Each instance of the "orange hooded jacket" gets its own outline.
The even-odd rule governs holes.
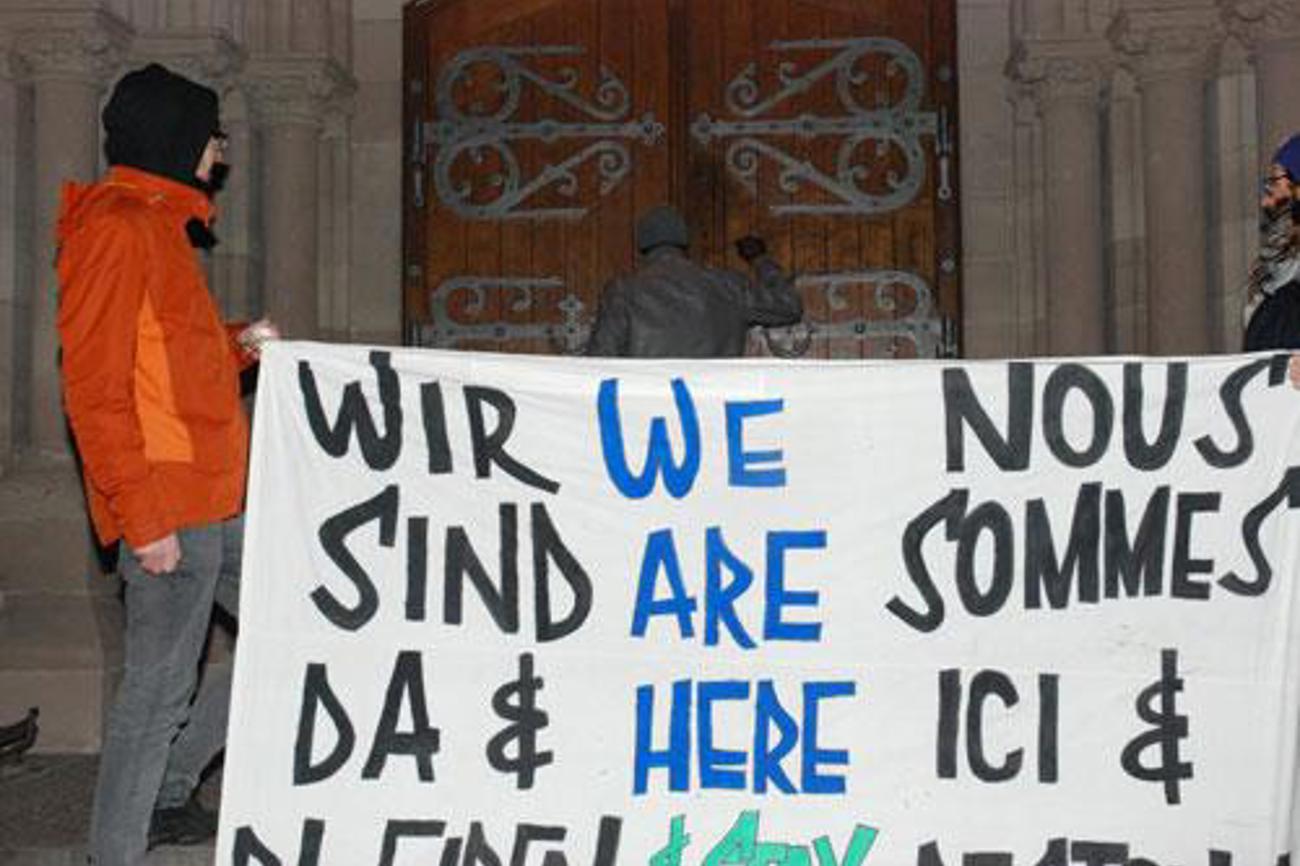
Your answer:
[[[121,537],[134,549],[183,527],[220,520],[238,514],[243,504],[249,429],[239,395],[239,369],[247,361],[233,338],[239,326],[223,326],[184,227],[188,219],[210,220],[213,207],[202,191],[129,166],[115,166],[95,184],[65,184],[58,227],[59,329],[62,345],[62,375],[65,406],[83,462],[89,509],[97,536],[105,545]]]

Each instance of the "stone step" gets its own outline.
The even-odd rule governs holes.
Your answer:
[[[17,720],[32,706],[40,707],[40,731],[35,752],[92,752],[98,750],[107,695],[111,695],[121,655],[121,609],[116,578],[102,575],[95,559],[79,481],[70,463],[27,464],[0,480],[0,604],[0,723]]]
[[[0,767],[0,866],[84,866],[97,759],[89,755],[44,755],[26,758],[18,766]],[[161,847],[149,853],[143,866],[210,866],[214,857],[214,845],[209,844],[190,847]],[[217,809],[219,798],[219,778],[215,773],[199,790],[199,799],[209,809]]]
[[[0,480],[0,549],[6,553],[0,562],[0,592],[43,591],[61,594],[84,594],[111,591],[102,580],[87,519],[80,482],[69,465],[53,464],[22,469]]]
[[[84,845],[52,849],[0,850],[0,866],[86,866],[87,852]],[[143,862],[143,866],[212,866],[215,854],[214,845],[198,845],[189,847],[160,848],[150,852]]]
[[[89,752],[98,750],[104,710],[115,686],[116,664],[104,661],[121,659],[121,605],[113,595],[57,595],[35,592],[8,593],[0,613],[0,723],[11,722],[23,716],[30,706],[40,707],[40,732],[35,748],[39,752]]]

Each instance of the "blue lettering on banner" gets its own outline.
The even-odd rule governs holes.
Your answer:
[[[783,400],[731,402],[726,403],[726,422],[728,449],[729,485],[737,487],[784,487],[786,483],[785,467],[753,468],[755,464],[779,464],[784,455],[780,449],[760,451],[745,451],[743,445],[743,429],[746,418],[780,413],[783,409]]]
[[[698,599],[687,589],[672,529],[659,529],[648,535],[639,575],[631,631],[632,637],[645,637],[652,617],[669,616],[676,620],[678,637],[686,640],[695,637],[694,617],[698,608]],[[821,550],[827,546],[825,530],[802,531],[774,531],[767,533],[761,634],[764,641],[815,642],[821,639],[821,622],[793,622],[787,619],[788,609],[798,607],[817,608],[821,597],[817,591],[789,589],[786,582],[786,553],[791,550]],[[705,530],[704,646],[717,646],[725,634],[739,647],[750,650],[758,648],[755,639],[742,622],[736,606],[755,583],[753,569],[727,545],[720,527],[714,526]],[[667,597],[656,594],[661,572],[667,581]],[[723,581],[724,570],[733,575],[731,581]]]
[[[618,405],[618,379],[602,380],[598,396],[598,413],[602,451],[608,475],[620,492],[629,499],[643,499],[654,490],[656,476],[662,474],[665,488],[672,497],[680,499],[690,492],[698,472],[701,459],[699,420],[690,392],[682,379],[672,379],[672,388],[684,440],[685,453],[680,464],[674,461],[664,418],[656,417],[652,420],[645,464],[640,475],[633,475],[627,461]]]
[[[784,608],[796,606],[816,607],[820,597],[816,591],[795,591],[787,589],[785,583],[785,552],[790,549],[824,549],[826,545],[826,532],[821,530],[798,532],[784,531],[768,533],[766,599],[764,623],[764,639],[769,641],[780,640],[814,642],[819,640],[821,635],[821,623],[790,623],[781,618]]]
[[[698,681],[687,679],[673,682],[669,701],[666,749],[654,748],[655,686],[646,683],[636,688],[636,728],[634,766],[634,794],[643,796],[648,790],[652,770],[667,770],[669,792],[691,791],[693,754],[699,767],[697,783],[698,790],[748,790],[762,795],[771,786],[787,794],[842,794],[846,790],[844,776],[825,771],[829,767],[847,767],[850,759],[848,750],[821,748],[817,734],[823,701],[855,695],[857,685],[851,681],[806,682],[802,684],[802,714],[798,720],[785,708],[771,679],[752,683],[742,680]],[[715,737],[714,717],[715,704],[738,701],[753,701],[751,735],[743,740],[752,744],[752,752],[719,747]],[[784,763],[798,749],[799,754],[796,785]],[[774,743],[771,736],[773,726],[778,732]],[[696,749],[692,752],[692,733]]]

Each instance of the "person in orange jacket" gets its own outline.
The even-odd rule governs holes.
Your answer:
[[[199,663],[215,602],[235,614],[249,428],[240,398],[239,373],[256,359],[256,338],[279,336],[267,321],[248,327],[222,324],[193,247],[211,236],[210,182],[223,148],[217,93],[153,63],[121,78],[102,113],[109,171],[92,185],[65,184],[58,227],[59,329],[64,405],[80,453],[91,520],[101,544],[118,544],[126,607],[124,672],[104,733],[90,840],[91,861],[106,866],[135,866],[153,844],[199,842],[215,833],[216,821],[191,795],[202,770],[224,743],[228,679],[194,699]]]

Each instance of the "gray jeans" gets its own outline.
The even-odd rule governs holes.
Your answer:
[[[90,838],[91,862],[103,866],[137,866],[144,858],[151,815],[155,807],[179,806],[188,799],[202,772],[224,745],[230,692],[230,669],[211,669],[196,697],[198,666],[207,635],[214,602],[233,616],[237,613],[243,523],[241,518],[178,531],[182,559],[176,571],[161,575],[144,574],[132,552],[123,543],[119,567],[125,586],[126,622],[124,672],[104,733]]]

